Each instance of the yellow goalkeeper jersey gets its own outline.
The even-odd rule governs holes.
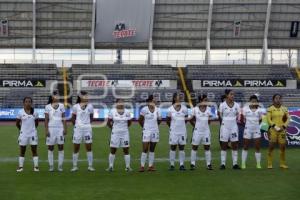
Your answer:
[[[287,107],[281,106],[278,108],[277,108],[273,105],[267,109],[267,119],[270,127],[274,126],[283,127],[281,126],[287,127],[289,123],[290,118]],[[285,114],[286,115],[286,119],[285,123],[283,120]]]

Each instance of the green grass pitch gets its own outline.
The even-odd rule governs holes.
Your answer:
[[[263,169],[259,170],[255,169],[255,162],[253,150],[249,151],[247,170],[235,171],[231,169],[231,151],[227,155],[227,168],[224,172],[218,169],[220,162],[218,136],[218,125],[212,125],[212,132],[213,172],[205,169],[203,148],[199,149],[198,156],[201,160],[197,162],[197,170],[181,172],[177,170],[172,172],[167,171],[169,164],[167,160],[169,151],[168,144],[168,129],[165,124],[161,125],[161,138],[156,150],[156,167],[158,171],[141,173],[138,172],[141,149],[141,129],[136,123],[130,128],[132,165],[134,172],[128,174],[124,170],[125,166],[122,151],[118,150],[115,166],[115,170],[112,174],[105,171],[108,165],[109,139],[109,128],[93,128],[93,148],[96,172],[87,172],[87,166],[85,148],[81,148],[80,154],[79,173],[70,173],[72,146],[71,141],[72,129],[71,125],[66,139],[64,173],[48,172],[47,157],[47,150],[45,142],[43,123],[39,127],[39,141],[40,173],[33,173],[32,168],[31,152],[27,150],[25,164],[23,173],[16,174],[18,149],[17,140],[18,133],[16,127],[12,126],[1,125],[0,132],[1,140],[0,163],[0,200],[35,200],[54,199],[74,200],[97,199],[130,199],[134,200],[139,199],[147,200],[174,199],[193,200],[202,199],[255,200],[259,199],[266,200],[295,200],[300,198],[300,149],[287,149],[287,163],[291,169],[285,170],[278,169],[279,152],[275,150],[274,167],[273,171],[266,169],[266,150],[263,148]],[[186,147],[186,155],[189,159],[191,147],[189,143]],[[188,130],[190,142],[191,134],[191,128],[189,125]],[[187,168],[190,162],[186,161]],[[239,162],[241,153],[239,151]],[[57,152],[54,157],[57,159]]]

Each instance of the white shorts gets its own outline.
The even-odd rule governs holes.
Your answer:
[[[62,145],[64,144],[65,138],[63,134],[63,128],[53,128],[49,127],[49,134],[50,136],[46,138],[46,145],[51,146],[56,145],[54,144]]]
[[[178,135],[173,133],[170,133],[169,138],[169,144],[172,145],[186,145],[187,135],[185,134]]]
[[[261,138],[261,134],[260,129],[250,129],[246,127],[245,126],[243,138],[246,139],[254,139]]]
[[[27,146],[28,144],[31,145],[37,145],[38,143],[38,137],[36,133],[33,135],[29,136],[24,134],[20,134],[18,138],[18,144],[21,146]]]
[[[129,133],[121,134],[116,134],[112,133],[111,136],[110,143],[110,147],[115,148],[126,148],[130,146],[130,144]]]
[[[155,132],[143,131],[143,136],[142,141],[145,142],[151,142],[155,143],[159,142],[159,132]]]
[[[238,127],[226,128],[228,127],[221,126],[220,131],[220,141],[223,142],[235,142],[239,141],[239,136]]]
[[[197,146],[201,144],[206,145],[210,145],[211,143],[211,136],[210,131],[205,131],[200,133],[199,131],[194,130],[192,140],[192,145]]]
[[[73,143],[75,144],[79,144],[82,143],[83,140],[85,144],[89,144],[92,143],[92,129],[90,128],[78,128],[74,127],[73,139]]]

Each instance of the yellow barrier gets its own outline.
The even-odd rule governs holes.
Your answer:
[[[185,92],[187,96],[188,100],[188,102],[191,108],[193,107],[193,103],[192,102],[190,93],[186,85],[185,79],[183,73],[182,69],[179,67],[178,66],[178,71],[182,85]]]

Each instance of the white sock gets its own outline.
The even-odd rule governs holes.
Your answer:
[[[145,164],[147,157],[147,153],[142,152],[141,157],[141,167],[144,167],[145,165]]]
[[[73,167],[77,167],[78,157],[79,157],[79,153],[73,153]]]
[[[124,155],[125,162],[126,168],[130,168],[130,155],[128,154],[129,155]]]
[[[22,168],[23,168],[24,164],[25,157],[19,157],[19,167]]]
[[[54,163],[53,158],[53,151],[48,150],[48,162],[50,167],[53,167]]]
[[[234,150],[232,150],[232,157],[233,165],[236,165],[238,160],[238,151]]]
[[[191,150],[191,164],[194,165],[195,165],[196,161],[197,153],[197,151],[193,150]]]
[[[64,150],[60,151],[58,151],[58,166],[60,166],[60,168],[63,164],[64,158]]]
[[[257,164],[259,164],[260,166],[261,160],[261,153],[259,152],[255,152],[255,156]]]
[[[183,151],[179,151],[179,156],[180,166],[184,165],[185,159],[185,152]]]
[[[174,166],[175,164],[176,151],[169,150],[171,151],[169,153],[170,165]]]
[[[34,167],[38,167],[38,156],[36,156],[34,157],[33,158]]]
[[[155,153],[153,152],[149,152],[149,167],[152,167],[154,163],[155,155]]]
[[[93,166],[93,153],[94,152],[91,151],[87,152],[87,154],[88,166],[91,167]]]
[[[246,164],[246,163],[248,152],[247,150],[242,150],[242,164]]]
[[[110,153],[109,156],[109,167],[113,168],[114,165],[115,155]]]
[[[211,165],[211,152],[212,151],[208,150],[206,151],[205,152],[206,165],[208,165],[206,166]]]
[[[226,159],[227,153],[228,152],[221,150],[221,163],[222,165],[226,165]]]

